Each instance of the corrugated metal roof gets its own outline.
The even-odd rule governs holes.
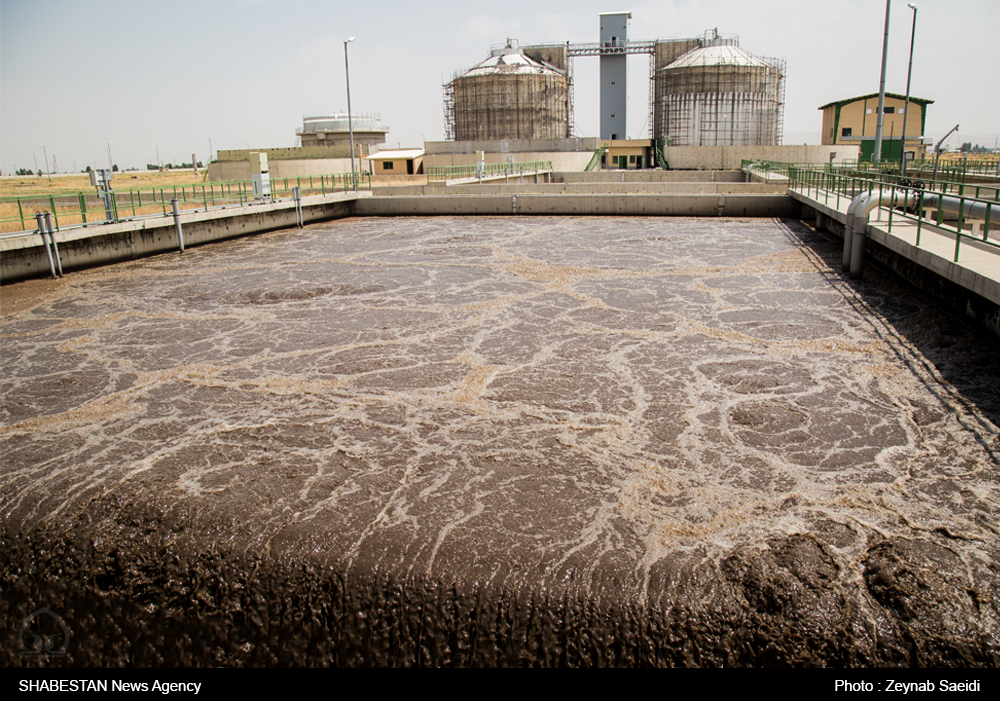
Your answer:
[[[731,45],[721,45],[696,48],[684,54],[675,61],[661,70],[668,70],[680,68],[714,66],[720,65],[733,66],[751,66],[769,67],[768,63],[737,46]]]

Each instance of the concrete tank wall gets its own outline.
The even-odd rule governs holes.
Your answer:
[[[859,154],[859,146],[779,145],[758,145],[756,146],[668,146],[663,149],[664,156],[671,169],[694,170],[728,170],[739,169],[743,159],[754,160],[766,160],[797,163],[812,163],[823,164],[828,163],[830,154],[835,153],[835,162],[847,159],[857,159]]]

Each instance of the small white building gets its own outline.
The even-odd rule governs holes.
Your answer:
[[[421,148],[400,149],[381,151],[363,158],[362,161],[369,161],[371,175],[410,175],[423,174],[423,159],[425,151]]]

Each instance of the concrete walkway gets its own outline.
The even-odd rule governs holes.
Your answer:
[[[989,244],[966,236],[962,237],[958,249],[958,261],[955,263],[956,233],[936,226],[925,219],[920,226],[918,247],[917,242],[918,229],[916,220],[893,211],[890,229],[888,208],[882,207],[873,212],[869,220],[869,235],[874,241],[955,283],[995,303],[1000,304],[1000,246]],[[815,209],[822,214],[844,224],[851,198],[813,188],[788,189],[789,195]],[[997,242],[994,231],[989,241]]]

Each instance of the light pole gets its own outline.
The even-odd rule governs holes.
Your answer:
[[[345,66],[347,93],[347,99],[349,126],[351,154],[351,160],[352,180],[355,192],[357,192],[357,183],[355,165],[355,150],[353,132],[350,95],[349,73],[348,54],[348,44],[356,39],[356,37],[351,37],[344,42],[345,50]]]
[[[884,110],[884,104],[886,73],[888,40],[889,36],[889,21],[891,0],[886,0],[886,8],[884,28],[884,33],[879,97],[877,107],[876,133],[872,161],[875,162],[881,160],[882,148],[882,141]]]
[[[906,148],[905,143],[908,112],[910,97],[910,92],[913,54],[915,35],[915,26],[917,15],[917,7],[912,4],[907,4],[913,11],[911,38],[908,73],[906,91],[906,96],[904,106],[904,119],[901,140],[900,173],[902,177],[906,177]]]
[[[212,135],[210,135],[209,138],[210,147],[209,162],[213,161],[214,159],[213,155],[212,140]]]
[[[114,142],[109,141],[107,146],[109,165],[109,170],[113,170],[113,161],[111,149],[111,143]]]
[[[51,183],[51,175],[49,169],[47,157],[47,152],[44,144],[41,144],[43,151],[43,156],[47,175],[49,183]]]

